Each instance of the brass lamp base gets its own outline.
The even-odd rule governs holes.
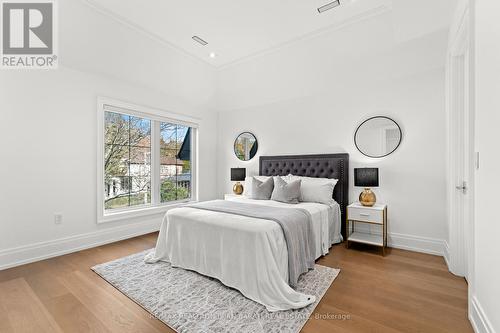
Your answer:
[[[236,182],[233,187],[233,193],[237,195],[241,195],[243,192],[243,186],[240,182]]]
[[[376,196],[373,191],[369,188],[365,188],[363,192],[360,193],[359,197],[359,201],[363,206],[367,206],[369,207],[373,206],[376,202]]]

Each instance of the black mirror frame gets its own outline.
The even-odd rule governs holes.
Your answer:
[[[233,151],[237,159],[241,161],[246,162],[251,160],[257,155],[258,149],[258,140],[254,133],[248,131],[244,131],[244,132],[239,133],[236,137],[233,144]],[[256,148],[256,152],[254,156],[247,160],[243,160],[239,158],[236,152],[236,143],[239,137],[244,134],[249,134],[253,136],[255,140]]]
[[[354,135],[354,143],[358,151],[365,156],[372,158],[382,158],[387,156],[393,153],[398,149],[402,142],[403,138],[403,133],[401,128],[399,124],[393,119],[389,117],[385,116],[373,116],[363,121],[357,128]],[[361,150],[357,144],[356,139],[357,134],[361,126],[367,122],[373,119],[377,119],[378,118],[382,118],[387,119],[393,122],[397,126],[400,133],[400,139],[398,145],[390,152],[384,155],[380,156],[372,156],[365,153]]]

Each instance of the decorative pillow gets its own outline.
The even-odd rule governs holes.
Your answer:
[[[299,200],[303,202],[315,202],[330,205],[334,203],[334,199],[332,198],[334,189],[338,181],[337,179],[307,177],[305,177],[292,175],[288,175],[290,181],[296,180],[300,179],[302,181],[300,191],[300,196]]]
[[[249,198],[253,197],[252,196],[252,185],[254,177],[258,180],[262,182],[264,182],[270,178],[272,178],[273,177],[265,176],[247,176],[245,179],[244,190],[243,195]]]
[[[278,176],[274,178],[274,189],[272,193],[271,198],[273,200],[292,204],[296,204],[299,202],[301,183],[300,179],[292,181],[288,183],[280,177]]]
[[[252,182],[252,186],[251,199],[264,200],[269,200],[273,191],[274,183],[273,177],[269,177],[265,182],[259,180],[255,177],[254,177]]]

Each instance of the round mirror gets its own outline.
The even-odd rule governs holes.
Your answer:
[[[252,133],[248,132],[244,132],[239,134],[234,143],[234,150],[235,154],[239,159],[243,161],[247,161],[251,159],[256,155],[258,148],[258,142],[256,138]]]
[[[402,132],[400,127],[393,119],[383,116],[376,116],[366,120],[359,125],[356,131],[354,139],[357,149],[363,154],[369,157],[378,158],[386,156],[395,151],[400,145],[402,138]]]

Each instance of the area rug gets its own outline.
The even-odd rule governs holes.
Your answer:
[[[169,264],[164,262],[153,264],[147,264],[142,261],[144,257],[150,250],[91,267],[95,272],[128,297],[140,305],[151,314],[179,333],[212,332],[285,332],[296,333],[300,331],[327,290],[341,270],[315,264],[315,269],[308,272],[300,277],[296,291],[317,296],[316,302],[302,309],[276,312],[272,313],[267,311],[264,306],[245,297],[238,291],[222,284],[219,280],[202,275],[195,272],[173,267]]]

